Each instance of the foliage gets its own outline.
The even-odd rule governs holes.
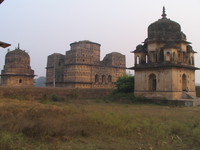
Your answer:
[[[134,97],[133,93],[119,93],[115,91],[114,92],[104,98],[104,101],[107,102],[114,102],[127,103],[131,103],[135,102],[135,95]]]
[[[134,91],[134,76],[126,75],[125,76],[119,77],[117,81],[115,83],[116,87],[117,87],[115,91],[113,92],[120,93],[133,93]]]
[[[55,102],[56,101],[64,101],[64,97],[57,96],[56,94],[52,94],[51,96],[51,100]]]
[[[114,102],[112,101],[116,102],[129,103],[135,102],[136,98],[133,94],[134,90],[134,76],[128,75],[124,75],[126,76],[119,77],[117,81],[115,82],[116,88],[117,89],[114,89],[112,93],[104,98],[105,101],[108,102]]]
[[[62,102],[66,101],[66,97],[60,96],[59,96],[55,94],[47,95],[49,94],[43,94],[41,97],[36,99],[37,100],[42,103],[45,104],[46,103],[47,104],[53,102]]]
[[[39,77],[36,79],[35,80],[34,86],[37,87],[45,87],[46,77],[40,76],[42,77]]]

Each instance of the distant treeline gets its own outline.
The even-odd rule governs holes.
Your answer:
[[[46,78],[47,77],[40,76],[42,77],[37,77],[39,78],[35,79],[34,86],[37,87],[45,87],[46,85],[45,86]]]

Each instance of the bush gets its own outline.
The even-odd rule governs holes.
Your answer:
[[[134,88],[134,77],[129,75],[124,75],[126,76],[119,77],[117,81],[116,82],[115,81],[116,89],[114,89],[112,93],[103,100],[109,101],[113,101],[129,103],[134,101],[135,98],[133,94]]]
[[[35,99],[42,103],[57,102],[61,102],[65,101],[65,97],[59,96],[58,96],[55,94],[47,95],[49,94],[44,94],[40,97],[42,98],[39,98]]]
[[[121,100],[119,101],[124,100],[129,100],[133,101],[135,97],[134,97],[133,93],[112,93],[109,97],[110,100],[114,101],[115,100],[119,100],[117,101]]]
[[[115,84],[117,88],[116,89],[114,92],[121,93],[133,93],[134,91],[134,76],[124,75],[126,76],[119,77]]]
[[[55,102],[58,101],[64,101],[64,97],[60,97],[54,94],[51,95],[51,100]]]

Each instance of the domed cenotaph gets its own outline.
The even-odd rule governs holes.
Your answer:
[[[33,86],[34,82],[34,72],[31,68],[30,63],[30,57],[26,51],[20,49],[19,46],[15,50],[11,51],[8,52],[5,57],[5,63],[4,68],[1,72],[1,85],[4,86]]]
[[[190,44],[192,44],[186,40],[186,36],[181,30],[181,26],[177,23],[171,20],[166,17],[165,8],[163,8],[162,18],[155,22],[149,25],[148,30],[148,36],[142,44],[138,45],[134,51],[133,50],[135,61],[135,66],[129,69],[135,70],[135,90],[134,92],[135,96],[144,96],[150,98],[164,98],[172,100],[175,99],[193,98],[196,96],[195,85],[195,72],[198,68],[194,67],[194,56],[195,52]]]

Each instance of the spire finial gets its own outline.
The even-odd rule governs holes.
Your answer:
[[[165,11],[165,7],[163,5],[163,9],[162,18],[166,18],[166,16],[167,16]]]
[[[18,43],[18,49],[20,49],[20,43]]]

